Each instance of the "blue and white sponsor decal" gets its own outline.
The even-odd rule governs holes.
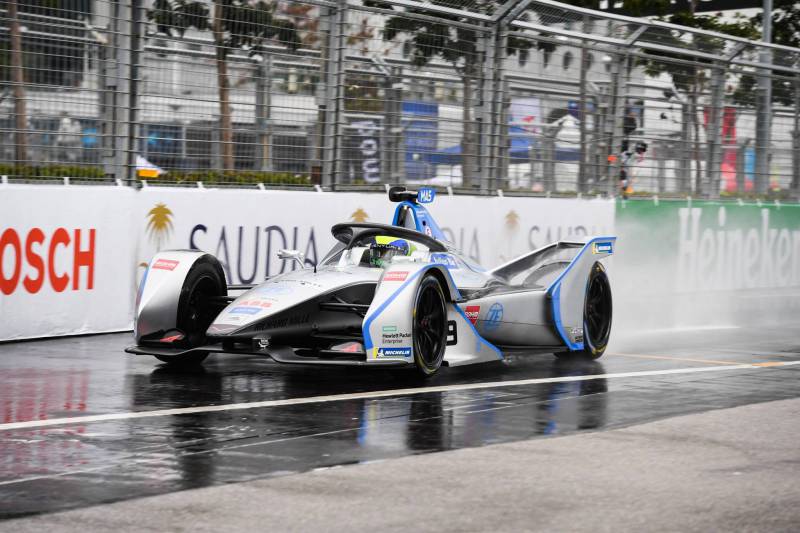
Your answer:
[[[418,190],[417,201],[424,204],[427,203],[431,203],[434,201],[436,192],[435,189],[428,187],[423,187]]]
[[[262,311],[262,308],[256,307],[235,307],[229,311],[229,314],[239,314],[254,315]]]
[[[273,297],[287,295],[291,293],[292,288],[277,284],[271,284],[256,289],[255,292],[259,294],[273,296]]]
[[[609,254],[613,253],[613,241],[603,241],[601,242],[595,242],[593,245],[593,254],[607,253]]]
[[[503,316],[503,306],[499,303],[494,303],[489,309],[483,322],[484,330],[489,331],[496,329],[499,326]]]
[[[450,254],[444,253],[433,253],[430,257],[431,262],[444,265],[449,269],[457,269],[459,268],[458,264],[454,258]]]
[[[412,353],[412,347],[398,347],[396,348],[379,348],[377,354],[378,357],[410,357]]]

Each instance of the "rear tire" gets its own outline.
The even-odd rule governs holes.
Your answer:
[[[587,358],[596,359],[602,356],[606,349],[609,340],[612,321],[612,295],[609,280],[604,268],[601,263],[595,262],[588,277],[584,308],[584,319],[583,323],[584,335],[584,348],[582,352]]]
[[[447,339],[447,316],[446,301],[440,281],[434,274],[428,274],[422,280],[417,290],[413,317],[412,338],[414,361],[417,372],[425,378],[433,376],[440,368],[444,357]]]

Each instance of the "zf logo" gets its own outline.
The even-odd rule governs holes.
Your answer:
[[[503,306],[499,303],[494,303],[489,309],[484,322],[484,326],[485,330],[491,330],[495,329],[499,326],[503,316]]]

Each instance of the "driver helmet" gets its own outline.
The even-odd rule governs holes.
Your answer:
[[[374,240],[369,247],[369,261],[371,266],[382,268],[386,266],[395,255],[406,256],[411,255],[412,247],[408,241],[394,237],[384,236],[376,236]]]

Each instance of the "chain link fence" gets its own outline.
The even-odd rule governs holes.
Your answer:
[[[320,186],[331,190],[381,188],[390,183],[425,184],[479,193],[643,195],[711,197],[750,196],[798,199],[800,192],[800,50],[647,20],[608,14],[543,0],[478,0],[422,2],[416,0],[196,1],[162,0],[17,0],[0,2],[0,173],[6,181],[37,180],[230,185],[254,187]]]

